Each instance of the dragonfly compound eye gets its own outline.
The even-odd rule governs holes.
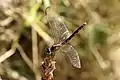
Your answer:
[[[47,55],[51,55],[51,51],[50,48],[48,48],[45,50],[46,54]]]

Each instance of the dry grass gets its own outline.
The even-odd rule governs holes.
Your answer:
[[[88,23],[86,27],[73,38],[70,42],[75,48],[78,52],[81,60],[82,65],[82,69],[77,69],[72,66],[68,58],[63,54],[59,54],[55,57],[57,57],[56,62],[56,69],[54,72],[54,76],[55,80],[119,80],[120,78],[120,71],[119,73],[120,67],[119,62],[120,58],[119,53],[120,53],[119,44],[120,44],[119,39],[119,35],[120,27],[119,29],[120,21],[120,17],[119,15],[120,11],[119,7],[120,3],[118,0],[110,0],[112,1],[106,0],[73,0],[50,0],[52,1],[46,0],[1,0],[0,3],[0,64],[0,75],[2,79],[3,80],[40,80],[41,76],[40,66],[44,56],[45,50],[45,48],[49,47],[53,44],[53,40],[51,36],[48,34],[50,33],[46,18],[45,19],[44,11],[47,6],[51,5],[54,10],[59,14],[67,26],[70,32],[74,31],[77,27],[75,26],[84,23],[82,22],[86,22]]]

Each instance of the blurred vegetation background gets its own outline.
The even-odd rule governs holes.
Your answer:
[[[68,58],[62,54],[58,54],[56,60],[56,69],[54,72],[54,76],[55,80],[120,80],[120,44],[119,37],[120,39],[120,27],[119,29],[120,24],[119,19],[120,21],[120,9],[119,4],[120,6],[120,1],[118,0],[0,0],[0,74],[1,78],[0,80],[41,80],[41,72],[40,67],[44,57],[45,49],[53,44],[53,40],[51,36],[49,36],[49,26],[45,17],[44,11],[46,7],[51,6],[60,16],[68,28],[71,34],[81,23],[87,22],[87,26],[84,27],[70,42],[78,52],[80,57],[81,61],[82,68],[78,69],[73,67]]]

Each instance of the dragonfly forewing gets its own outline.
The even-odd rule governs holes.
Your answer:
[[[47,8],[46,11],[46,17],[49,24],[50,29],[51,33],[50,34],[54,39],[54,44],[56,44],[66,39],[66,37],[67,39],[69,35],[68,28],[67,30],[66,26],[61,19],[59,15],[52,10],[52,8]]]

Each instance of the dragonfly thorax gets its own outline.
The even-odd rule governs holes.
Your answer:
[[[52,45],[52,47],[46,49],[46,55],[50,56],[55,55],[52,53],[59,49],[60,45],[61,46],[60,44],[55,44],[57,45]]]

